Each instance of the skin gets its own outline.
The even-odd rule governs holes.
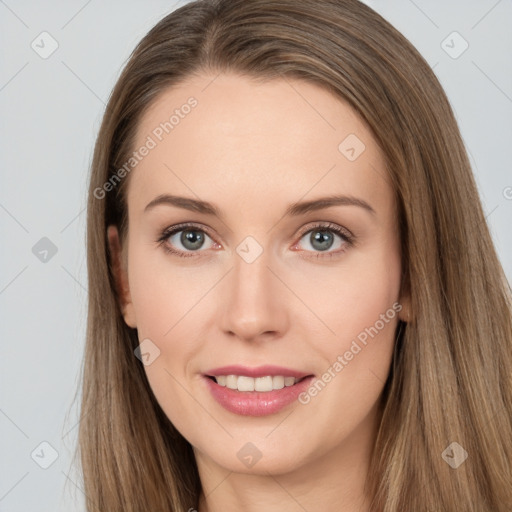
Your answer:
[[[273,510],[369,511],[364,482],[379,421],[379,398],[389,371],[398,320],[408,318],[408,297],[399,297],[401,260],[393,191],[387,179],[384,158],[368,128],[348,105],[318,86],[298,80],[280,79],[262,83],[234,74],[197,75],[160,95],[139,123],[136,147],[140,147],[155,128],[193,95],[199,103],[132,171],[128,191],[129,234],[121,249],[115,226],[108,229],[126,324],[137,329],[140,342],[148,337],[161,353],[145,370],[152,389],[164,412],[193,447],[203,487],[199,512]],[[201,375],[212,368],[229,364],[252,366],[275,364],[321,376],[366,328],[372,326],[396,302],[403,307],[306,406],[295,401],[278,413],[256,418],[229,413],[211,397]],[[166,227],[189,221],[208,230],[203,246],[195,250],[180,243],[180,233],[166,240],[176,248],[193,256],[184,258],[168,253],[156,242]],[[335,194],[348,195],[368,202],[375,214],[355,205],[339,205],[293,217],[282,216],[289,204]],[[222,213],[222,218],[162,204],[144,212],[147,203],[164,193],[205,200],[215,204]],[[352,246],[333,232],[332,246],[323,252],[311,239],[316,222],[331,223],[349,230],[356,240]],[[235,249],[248,236],[252,236],[264,251],[254,262],[246,263]],[[352,162],[337,147],[351,133],[365,144],[365,150]],[[236,457],[239,450],[249,441],[261,452],[261,459],[249,469]]]

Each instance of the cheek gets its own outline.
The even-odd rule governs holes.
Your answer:
[[[399,311],[403,308],[399,302],[400,276],[401,267],[398,254],[391,249],[387,250],[383,246],[367,257],[359,260],[357,265],[349,265],[346,272],[340,272],[335,283],[324,287],[324,294],[316,292],[311,300],[318,308],[319,315],[334,333],[325,336],[315,348],[325,362],[325,367],[315,383],[307,391],[300,400],[320,422],[332,425],[331,435],[335,438],[348,435],[375,405],[387,379],[395,342]],[[339,411],[343,411],[343,421],[339,421]]]
[[[156,248],[142,243],[134,248],[130,254],[129,269],[129,284],[131,297],[135,312],[139,337],[154,337],[163,341],[171,338],[180,323],[189,321],[189,314],[194,314],[194,310],[214,281],[202,272],[197,270],[191,265],[181,264],[171,256],[167,255],[162,248]]]
[[[190,266],[172,263],[164,252],[144,248],[144,243],[132,250],[129,256],[129,274],[130,292],[136,317],[138,335],[140,343],[148,343],[149,351],[154,354],[150,364],[144,366],[148,381],[157,400],[167,416],[178,430],[189,431],[195,420],[189,418],[202,417],[203,412],[186,389],[190,384],[188,380],[194,373],[194,369],[189,364],[194,361],[208,335],[200,333],[203,324],[200,318],[206,318],[206,309],[213,302],[210,296],[205,296],[218,280],[214,273],[201,271]]]
[[[311,336],[310,343],[316,343],[318,350],[332,361],[333,356],[349,349],[351,341],[359,336],[364,343],[365,334],[370,328],[375,334],[374,325],[378,331],[379,339],[389,338],[397,321],[398,313],[402,307],[398,304],[399,298],[401,265],[399,256],[392,246],[382,244],[366,254],[353,252],[337,267],[319,267],[308,273],[302,272],[300,280],[290,274],[288,278],[296,283],[294,290],[304,301],[313,315],[308,315],[304,318],[303,327],[311,332],[316,331],[316,336]]]
[[[184,286],[186,280],[180,278],[171,283],[168,278],[170,273],[167,269],[167,275],[157,266],[149,266],[142,272],[134,272],[132,298],[136,314],[138,336],[141,343],[149,343],[150,351],[155,354],[150,364],[145,364],[144,369],[150,386],[157,401],[166,415],[178,431],[188,434],[193,428],[194,418],[202,417],[202,412],[187,390],[188,362],[193,360],[198,349],[194,341],[191,320],[197,320],[193,306],[198,302],[198,292],[203,288],[199,285]]]

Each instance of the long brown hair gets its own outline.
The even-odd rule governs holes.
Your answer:
[[[136,330],[126,326],[120,310],[106,235],[107,225],[118,225],[122,241],[127,233],[126,197],[129,175],[105,191],[132,152],[137,124],[157,95],[195,73],[234,72],[259,79],[299,78],[319,85],[350,104],[370,128],[386,159],[388,176],[396,195],[403,260],[402,288],[410,293],[412,316],[397,341],[393,363],[383,398],[383,412],[367,481],[374,509],[380,512],[421,511],[511,512],[512,504],[512,304],[510,289],[492,243],[462,138],[448,100],[432,70],[409,41],[373,10],[356,0],[200,0],[187,4],[165,17],[138,43],[111,94],[98,136],[92,164],[87,213],[87,246],[89,297],[79,446],[88,510],[139,512],[143,510],[184,512],[197,506],[201,486],[191,446],[170,423],[153,396],[140,361],[133,354],[139,343]],[[454,470],[441,455],[455,441],[469,454],[467,460]]]

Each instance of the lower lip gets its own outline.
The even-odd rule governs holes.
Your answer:
[[[291,386],[286,386],[279,390],[274,390],[267,392],[243,392],[218,385],[215,381],[205,376],[206,384],[216,401],[227,410],[233,413],[246,416],[263,416],[277,413],[297,399],[302,392],[306,391],[314,377],[310,376]]]

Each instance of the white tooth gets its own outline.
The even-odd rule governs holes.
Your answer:
[[[254,391],[255,385],[255,379],[251,377],[243,376],[239,376],[238,379],[237,387],[238,391]]]
[[[287,386],[292,386],[295,382],[295,378],[293,377],[284,377],[284,385]]]
[[[214,377],[216,381],[220,386],[224,386],[230,389],[246,392],[253,391],[264,392],[268,392],[273,390],[277,390],[294,385],[299,379],[294,377],[274,376],[267,376],[255,378],[245,376],[229,375],[225,376],[216,376]]]
[[[284,388],[284,377],[282,376],[274,376],[272,379],[272,385],[273,389],[277,389],[276,390]]]
[[[226,387],[236,390],[237,389],[237,385],[238,377],[235,375],[230,375],[226,376]]]
[[[273,381],[272,376],[266,376],[264,377],[260,377],[255,379],[254,391],[258,391],[264,392],[271,391],[273,388]]]

